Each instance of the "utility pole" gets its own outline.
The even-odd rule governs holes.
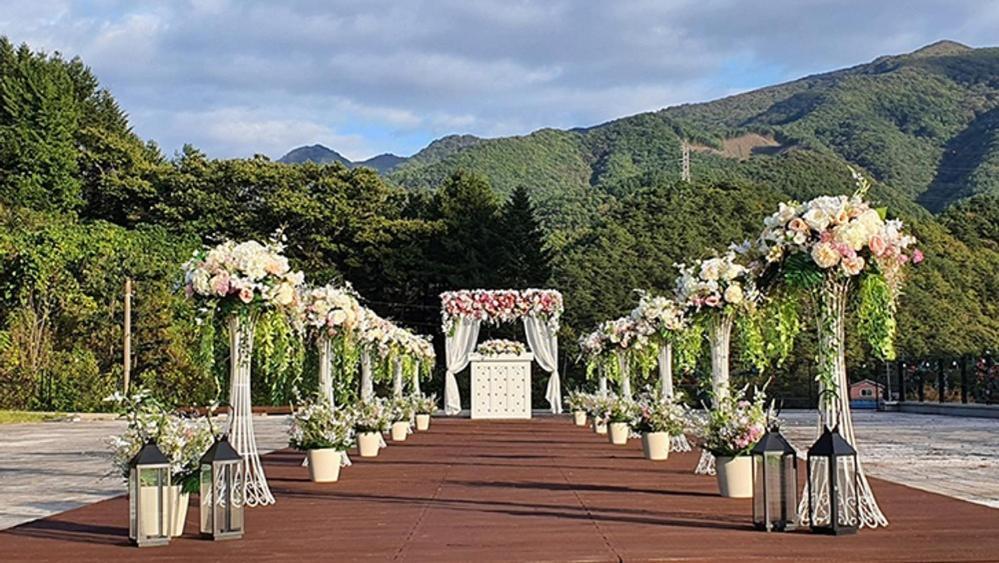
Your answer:
[[[124,358],[123,365],[123,392],[126,396],[129,393],[131,361],[131,310],[132,282],[130,278],[126,278],[125,282],[124,297],[124,303],[123,354]]]
[[[685,138],[682,143],[681,172],[681,180],[688,183],[691,182],[690,159],[690,148]]]

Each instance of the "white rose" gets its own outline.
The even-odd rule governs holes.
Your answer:
[[[813,207],[806,212],[803,217],[804,221],[814,230],[820,232],[825,230],[829,225],[831,221],[830,214],[823,209],[815,207]]]
[[[278,305],[285,306],[291,304],[294,299],[294,288],[291,284],[284,283],[276,287],[273,296],[273,301]]]
[[[743,291],[740,285],[736,284],[732,284],[725,290],[724,295],[725,300],[730,303],[736,305],[742,302],[744,297]]]
[[[709,259],[702,262],[700,272],[700,277],[705,280],[713,281],[718,279],[719,277],[722,264],[720,259]]]

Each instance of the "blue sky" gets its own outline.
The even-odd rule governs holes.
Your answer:
[[[187,142],[216,157],[238,157],[261,153],[275,158],[297,145],[322,143],[356,160],[387,151],[409,156],[435,138],[452,133],[469,133],[487,137],[524,134],[542,127],[574,128],[681,103],[704,101],[809,74],[865,62],[881,55],[907,52],[942,38],[980,47],[995,44],[999,26],[999,1],[927,1],[737,0],[437,0],[297,1],[217,0],[154,2],[103,0],[77,2],[54,0],[6,0],[0,9],[0,33],[38,49],[81,56],[126,109],[138,134],[157,141],[169,155]]]

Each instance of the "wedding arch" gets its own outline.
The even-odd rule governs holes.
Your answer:
[[[480,290],[453,291],[441,293],[442,309],[442,326],[445,337],[445,351],[446,373],[444,400],[445,415],[455,415],[461,411],[461,401],[456,377],[468,364],[478,342],[479,329],[482,323],[498,324],[522,321],[525,329],[526,340],[539,366],[550,374],[545,395],[553,414],[561,414],[561,387],[557,364],[558,358],[558,342],[557,335],[560,317],[563,310],[563,298],[559,291],[548,289],[505,290]]]

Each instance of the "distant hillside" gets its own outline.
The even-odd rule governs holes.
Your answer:
[[[577,221],[563,212],[581,211],[606,195],[619,193],[651,176],[679,177],[681,140],[687,138],[694,150],[691,157],[695,179],[725,178],[775,183],[783,191],[803,198],[819,189],[848,189],[847,163],[863,168],[883,184],[881,197],[896,204],[916,203],[936,213],[954,201],[979,193],[999,193],[999,48],[974,49],[944,40],[904,55],[880,57],[871,62],[705,103],[683,105],[615,120],[595,127],[569,130],[545,129],[523,136],[458,143],[451,137],[439,140],[448,149],[427,159],[414,158],[394,169],[388,177],[407,187],[432,187],[454,170],[465,169],[484,174],[502,195],[519,185],[529,186],[557,228]]]
[[[291,164],[298,164],[306,162],[312,162],[322,164],[334,162],[338,162],[345,165],[350,165],[350,161],[339,153],[320,144],[299,147],[290,151],[279,159],[279,162]]]

